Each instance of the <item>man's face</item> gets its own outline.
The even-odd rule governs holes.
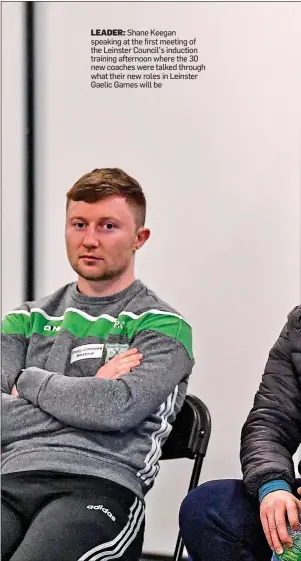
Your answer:
[[[83,201],[70,201],[67,209],[65,234],[67,253],[70,264],[77,274],[87,280],[96,281],[107,280],[122,276],[132,266],[134,252],[139,246],[139,233],[133,208],[128,204],[124,198],[117,196],[111,196],[95,203],[87,203]]]

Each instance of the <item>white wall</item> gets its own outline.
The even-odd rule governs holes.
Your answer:
[[[24,249],[23,241],[24,235],[24,217],[23,200],[24,178],[24,147],[25,137],[24,114],[24,75],[23,10],[22,2],[3,2],[2,7],[2,210],[2,313],[5,313],[18,306],[23,301],[23,281],[24,267],[23,263]]]
[[[241,426],[250,408],[269,350],[284,323],[287,312],[300,300],[300,157],[301,7],[299,3],[156,3],[38,2],[37,73],[38,210],[37,215],[37,294],[41,296],[72,280],[73,274],[66,261],[63,237],[65,193],[80,175],[96,167],[119,166],[137,178],[144,187],[149,204],[148,223],[153,231],[152,238],[138,256],[137,269],[141,279],[182,312],[193,325],[196,363],[189,389],[206,402],[212,414],[213,432],[201,478],[239,477],[239,438]],[[176,29],[180,36],[197,37],[200,57],[208,69],[196,83],[169,83],[160,90],[91,90],[89,76],[89,51],[90,29],[95,27]],[[189,461],[164,462],[154,490],[149,494],[145,550],[171,553],[176,538],[178,506],[185,493],[191,466]],[[12,264],[10,241],[4,241],[8,265]]]

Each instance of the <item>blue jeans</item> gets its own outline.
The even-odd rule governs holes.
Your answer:
[[[271,561],[272,552],[266,540],[261,524],[259,512],[259,502],[250,498],[246,492],[242,480],[218,480],[205,483],[190,492],[182,503],[179,517],[180,529],[182,537],[188,552],[193,561]],[[296,480],[296,488],[301,485],[301,480]]]

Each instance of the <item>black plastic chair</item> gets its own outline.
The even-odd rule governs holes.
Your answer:
[[[211,417],[208,409],[204,403],[198,398],[192,395],[187,395],[183,405],[174,422],[172,430],[167,440],[163,446],[161,460],[175,459],[180,458],[188,458],[194,460],[193,468],[188,490],[188,492],[198,486],[198,484],[204,458],[206,453],[211,431]],[[173,557],[173,561],[182,561],[184,545],[183,541],[179,532]]]

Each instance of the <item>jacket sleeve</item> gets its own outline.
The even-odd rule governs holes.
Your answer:
[[[2,325],[1,346],[1,360],[2,364],[1,381],[1,409],[2,413],[1,432],[1,442],[3,447],[15,441],[34,436],[45,434],[45,432],[54,431],[65,426],[57,420],[33,405],[25,399],[16,398],[11,396],[11,392],[17,378],[21,371],[25,367],[27,348],[27,341],[25,329],[23,333],[22,312],[14,317],[13,322],[18,322],[18,326],[12,326],[10,319],[5,317]],[[10,333],[15,330],[19,333]]]
[[[3,392],[1,395],[1,409],[2,413],[1,430],[1,445],[5,446],[16,441],[22,440],[33,437],[40,436],[56,431],[65,427],[65,425],[53,417],[33,405],[24,399],[12,396]]]
[[[257,498],[259,488],[265,483],[275,480],[282,480],[292,487],[295,477],[292,457],[296,451],[301,441],[301,395],[297,377],[297,372],[292,359],[292,333],[297,331],[294,327],[295,308],[288,317],[288,321],[270,352],[259,389],[256,394],[253,407],[242,429],[240,455],[244,481],[249,494]]]
[[[59,420],[71,426],[79,428],[100,431],[126,431],[138,425],[151,414],[155,412],[174,390],[181,381],[188,378],[192,368],[193,362],[190,350],[191,344],[191,328],[185,332],[186,347],[178,338],[169,336],[155,331],[143,330],[137,333],[131,347],[137,347],[143,356],[140,366],[132,369],[130,373],[113,380],[101,379],[93,377],[69,377],[32,367],[26,369],[19,378],[17,387],[20,395]]]
[[[26,355],[27,351],[27,341],[25,336],[18,334],[8,334],[2,331],[1,338],[1,360],[2,364],[1,373],[1,391],[10,394],[17,378],[21,371],[21,370],[25,368]]]

